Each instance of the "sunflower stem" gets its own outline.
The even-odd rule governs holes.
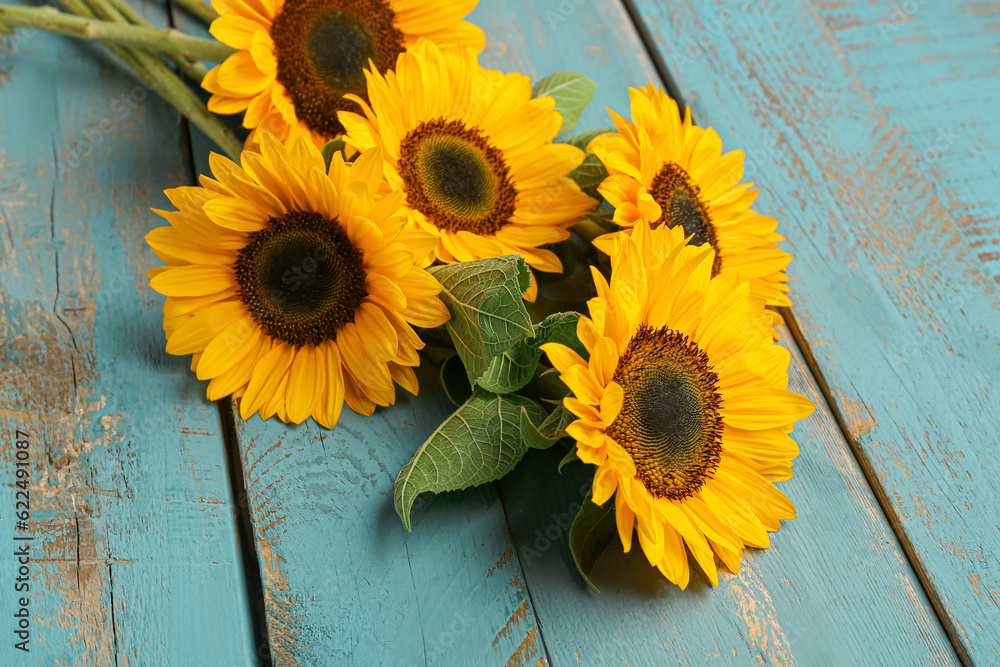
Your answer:
[[[163,29],[97,20],[62,12],[52,7],[31,7],[0,5],[0,23],[13,27],[30,27],[90,40],[136,48],[150,49],[192,60],[205,60],[213,62],[221,62],[234,53],[234,49],[216,40],[190,36],[172,28]]]
[[[238,159],[242,149],[242,144],[232,131],[205,107],[186,84],[174,74],[166,64],[150,51],[135,49],[115,44],[106,44],[110,51],[120,59],[151,88],[193,124],[200,129],[227,154],[234,159]],[[92,19],[96,18],[94,11],[81,0],[58,0],[63,7],[77,16]]]
[[[203,63],[180,56],[169,54],[166,55],[175,65],[180,73],[199,84],[207,73],[207,68]],[[136,25],[152,28],[153,26],[141,16],[124,0],[109,0],[109,4],[126,22]]]
[[[206,23],[211,24],[219,15],[212,6],[201,0],[174,0],[175,3],[185,9],[194,16],[200,19]]]

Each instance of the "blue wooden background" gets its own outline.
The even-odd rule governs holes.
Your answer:
[[[554,477],[555,453],[534,452],[502,483],[426,500],[415,509],[413,534],[406,533],[390,505],[394,475],[450,408],[442,394],[431,390],[365,420],[348,413],[334,431],[238,418],[229,403],[211,404],[185,362],[164,353],[159,297],[148,289],[144,273],[155,261],[142,236],[157,223],[148,208],[166,206],[162,189],[191,182],[207,168],[208,143],[97,47],[44,33],[21,32],[0,42],[0,542],[14,545],[15,429],[29,432],[31,445],[31,654],[13,650],[16,559],[0,555],[0,662],[5,665],[543,665],[548,664],[935,665],[1000,663],[1000,391],[1000,4],[992,2],[737,0],[482,0],[472,17],[489,35],[484,65],[538,76],[573,68],[598,81],[597,96],[579,129],[607,126],[604,105],[626,112],[628,85],[662,82],[691,106],[697,122],[717,128],[727,147],[746,150],[748,178],[763,186],[757,208],[779,218],[791,252],[794,308],[781,341],[792,351],[792,384],[819,407],[794,433],[803,451],[784,489],[800,510],[763,551],[750,552],[739,575],[724,575],[715,589],[699,578],[684,592],[665,584],[639,553],[607,555],[598,565],[599,595],[580,582],[566,546],[566,530],[588,481],[582,469]],[[138,6],[153,23],[201,29],[155,0]]]

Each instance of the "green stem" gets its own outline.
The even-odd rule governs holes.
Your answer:
[[[175,65],[182,74],[199,84],[207,73],[207,69],[204,64],[180,56],[165,54]],[[153,26],[141,16],[124,0],[109,0],[109,5],[122,17],[129,23],[136,25],[153,28]]]
[[[194,16],[209,24],[213,22],[219,15],[212,6],[201,0],[174,0],[176,4],[184,8]]]
[[[218,117],[208,111],[187,85],[180,79],[157,57],[151,52],[127,47],[115,44],[107,44],[109,50],[126,64],[156,92],[175,108],[181,114],[202,131],[233,159],[238,160],[242,149],[242,144],[232,131],[220,122]],[[81,0],[58,0],[63,7],[77,16],[93,19],[97,15]]]
[[[13,27],[30,27],[55,32],[80,38],[142,49],[150,49],[192,60],[202,60],[221,62],[236,51],[214,39],[206,39],[187,35],[172,28],[164,30],[142,26],[95,20],[61,12],[51,7],[29,7],[0,5],[0,23]]]

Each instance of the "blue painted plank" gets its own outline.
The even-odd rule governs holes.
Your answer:
[[[793,353],[792,388],[811,397],[821,409],[795,431],[803,452],[796,465],[797,477],[781,486],[797,505],[800,516],[774,535],[771,550],[752,552],[740,575],[723,575],[718,589],[701,582],[683,592],[660,581],[639,553],[605,560],[596,576],[603,593],[591,593],[579,579],[565,544],[565,527],[586,477],[554,479],[553,468],[559,453],[534,454],[501,487],[504,504],[551,660],[589,664],[668,664],[716,660],[740,664],[955,664],[955,655],[858,466],[786,330],[782,337]],[[577,69],[598,81],[596,108],[586,113],[581,129],[609,124],[603,105],[627,111],[627,85],[642,85],[655,77],[629,18],[620,4],[579,2],[483,2],[473,16],[492,38],[484,60],[502,69],[523,68],[540,76],[555,70]],[[797,258],[793,273],[810,259]]]
[[[944,130],[963,120],[995,116],[996,74],[982,59],[970,61],[970,78],[956,62],[950,82],[931,72],[938,91],[950,90],[950,99],[969,101],[958,108],[921,101],[911,115],[902,109],[918,94],[941,100],[927,90],[925,72],[904,67],[861,74],[850,65],[849,48],[838,37],[811,2],[762,2],[747,6],[717,1],[690,3],[644,0],[638,4],[668,65],[701,123],[715,125],[726,144],[748,148],[749,178],[765,186],[758,206],[778,218],[794,252],[792,295],[800,324],[841,412],[929,576],[962,645],[976,664],[1000,661],[1000,577],[998,573],[1000,480],[997,441],[1000,313],[996,282],[966,229],[961,191],[952,200],[949,189],[976,161],[948,173],[942,167],[964,159],[957,142],[937,166],[914,154],[908,141],[926,151],[933,138],[904,132],[895,119],[932,114]],[[934,10],[929,3],[907,3],[898,9],[914,18],[926,11],[925,30],[959,55],[972,44],[990,50],[987,24],[967,35],[950,29],[942,17],[955,6]],[[859,59],[876,65],[919,49],[892,40],[875,41]],[[889,84],[924,86],[896,99],[894,112],[883,96]],[[972,126],[967,136],[995,137],[989,126]],[[995,219],[999,211],[983,198],[984,219]],[[992,149],[980,157],[996,174]],[[985,191],[970,180],[967,192]],[[889,11],[874,4],[865,12]]]
[[[396,405],[365,419],[345,409],[337,428],[327,431],[310,422],[296,427],[254,417],[243,423],[236,414],[250,510],[254,525],[264,584],[269,636],[275,664],[440,665],[534,665],[543,655],[534,616],[498,498],[493,485],[419,501],[413,513],[413,533],[407,534],[391,503],[394,477],[418,447],[453,409],[437,385],[435,371],[426,364],[417,372],[423,390],[417,398],[401,396]]]
[[[841,46],[844,56],[889,122],[897,128],[908,153],[957,222],[958,229],[988,276],[1000,285],[1000,137],[1000,75],[997,33],[1000,28],[1000,11],[996,3],[975,1],[952,3],[907,3],[842,0],[818,4],[819,12]]]
[[[167,204],[161,190],[180,184],[184,176],[177,116],[96,49],[59,36],[28,32],[5,38],[0,57],[0,327],[0,475],[3,485],[0,525],[6,555],[0,561],[4,639],[0,651],[3,665],[256,664],[240,555],[236,547],[234,513],[217,408],[206,400],[184,361],[165,355],[159,297],[148,290],[145,271],[156,262],[142,238],[154,223],[148,208]],[[15,650],[12,640],[17,562],[12,558],[16,428],[30,433],[31,475],[30,654]]]

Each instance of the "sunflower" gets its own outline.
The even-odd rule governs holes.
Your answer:
[[[583,462],[596,465],[591,498],[599,506],[614,496],[617,526],[625,551],[630,550],[635,526],[644,555],[666,578],[684,588],[689,579],[688,550],[714,585],[718,582],[715,555],[730,571],[737,572],[744,547],[768,548],[768,532],[780,529],[780,520],[795,518],[795,507],[772,483],[792,477],[791,466],[799,450],[789,435],[794,422],[809,415],[814,407],[808,399],[787,390],[789,353],[771,340],[771,319],[760,296],[753,295],[748,282],[731,273],[711,277],[715,254],[709,246],[687,246],[684,229],[662,225],[652,230],[643,219],[636,224],[632,235],[620,235],[612,241],[612,272],[610,283],[593,269],[598,296],[588,302],[590,317],[580,317],[576,333],[589,353],[589,361],[562,344],[549,343],[542,347],[572,393],[563,403],[577,418],[566,431],[577,441],[577,455]]]
[[[220,16],[209,28],[213,36],[239,51],[208,73],[201,85],[213,95],[207,105],[211,111],[222,114],[245,112],[243,126],[256,130],[250,139],[259,141],[259,130],[270,131],[284,140],[304,134],[320,147],[326,142],[344,132],[336,112],[357,107],[342,97],[348,92],[367,100],[363,69],[371,60],[381,71],[392,66],[399,54],[422,37],[446,45],[467,45],[479,52],[486,46],[483,30],[461,19],[475,8],[478,0],[212,0]]]
[[[366,71],[370,105],[358,96],[350,96],[364,113],[340,112],[348,146],[362,151],[378,145],[385,153],[385,174],[390,187],[403,190],[414,225],[435,235],[439,240],[431,258],[448,264],[519,253],[534,270],[562,272],[561,262],[552,251],[538,247],[568,238],[567,228],[579,221],[598,203],[581,192],[567,174],[582,163],[584,152],[568,144],[552,143],[563,121],[551,96],[531,100],[532,85],[528,76],[485,69],[478,65],[474,49],[442,49],[426,39],[399,57],[394,72]]]
[[[397,192],[381,197],[374,195],[382,180],[382,159],[378,148],[362,153],[351,166],[336,153],[327,172],[319,149],[302,137],[285,147],[271,134],[262,135],[261,153],[243,152],[241,166],[215,153],[209,158],[215,178],[201,177],[202,187],[181,187],[165,192],[178,211],[155,211],[171,224],[152,230],[145,239],[167,265],[150,271],[152,289],[166,296],[164,319],[168,354],[193,356],[191,367],[199,379],[208,380],[207,397],[213,401],[231,394],[240,399],[240,412],[244,420],[256,411],[265,419],[275,414],[285,422],[300,423],[310,416],[329,429],[336,425],[344,403],[364,416],[395,401],[394,381],[415,395],[419,389],[414,371],[422,344],[412,327],[435,327],[449,319],[447,310],[437,297],[441,284],[414,263],[414,252],[423,253],[436,242],[432,236],[407,228],[405,218],[397,214],[403,196]]]
[[[603,163],[610,174],[597,189],[615,209],[614,220],[627,234],[642,219],[654,226],[664,224],[683,228],[692,245],[709,244],[716,251],[712,274],[738,272],[749,281],[752,293],[764,298],[769,306],[792,306],[788,293],[786,268],[792,257],[778,247],[784,238],[775,232],[779,222],[772,217],[760,215],[751,208],[759,192],[749,183],[742,183],[744,154],[738,150],[722,154],[722,141],[716,131],[692,125],[689,108],[682,121],[676,102],[650,83],[645,89],[630,88],[632,122],[608,109],[618,132],[599,135],[587,146]],[[610,251],[610,234],[595,240],[595,246]]]

